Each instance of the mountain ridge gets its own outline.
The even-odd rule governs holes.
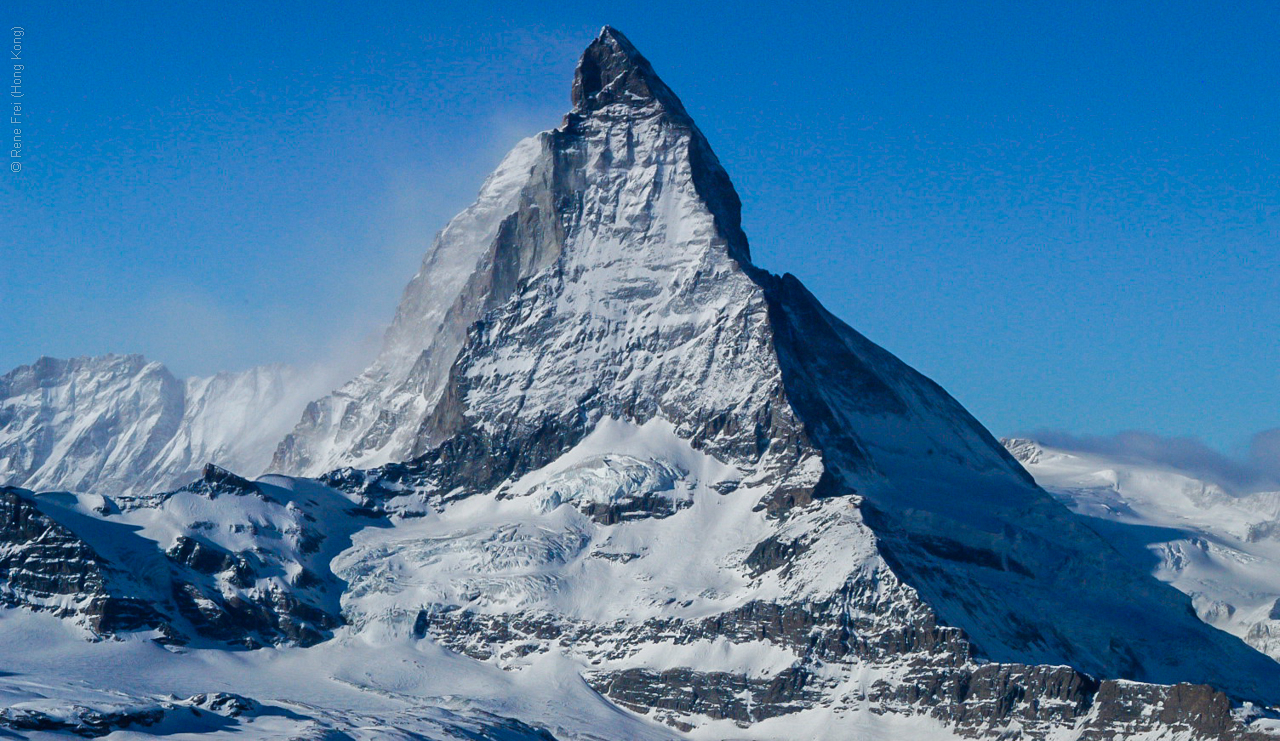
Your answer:
[[[0,376],[0,483],[16,486],[121,495],[146,495],[194,481],[206,463],[215,462],[256,475],[265,471],[270,461],[269,451],[319,386],[327,385],[327,371],[274,364],[204,377],[177,378],[163,364],[134,353],[64,359],[45,357]]]

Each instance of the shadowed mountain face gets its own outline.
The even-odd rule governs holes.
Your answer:
[[[1199,619],[1236,636],[1273,658],[1280,658],[1280,506],[1280,490],[1233,493],[1200,472],[1117,453],[1054,447],[1021,438],[1002,441],[1047,490],[1071,509],[1138,567],[1190,596]]]
[[[443,229],[407,290],[377,362],[334,394],[316,402],[275,454],[278,469],[319,476],[328,489],[284,476],[259,491],[280,491],[288,527],[332,520],[344,523],[314,593],[291,581],[276,586],[332,615],[337,584],[344,630],[365,640],[426,639],[516,673],[557,665],[616,703],[677,728],[723,738],[756,723],[765,737],[788,737],[771,719],[818,717],[834,735],[867,714],[929,718],[965,735],[996,736],[1016,725],[1028,739],[1071,728],[1083,740],[1150,732],[1242,739],[1248,731],[1227,697],[1280,702],[1280,664],[1195,619],[1188,598],[1137,569],[1036,484],[1012,456],[945,391],[828,313],[797,280],[753,266],[733,185],[679,99],[624,36],[607,27],[586,50],[575,74],[571,110],[560,127],[520,143],[486,182],[477,201]],[[311,563],[307,551],[278,551],[281,564]],[[378,527],[361,528],[354,516],[375,516]],[[353,516],[334,489],[360,503]]]

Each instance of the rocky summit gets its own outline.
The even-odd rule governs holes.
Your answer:
[[[1264,739],[1280,727],[1280,663],[1198,617],[1191,597],[1160,581],[1034,481],[1021,464],[949,394],[829,313],[792,275],[775,276],[753,264],[734,186],[682,102],[624,35],[606,26],[581,56],[563,124],[516,144],[469,207],[442,229],[406,290],[377,360],[355,378],[310,405],[273,453],[272,474],[253,481],[213,465],[176,491],[103,491],[86,475],[58,494],[8,486],[0,495],[0,655],[15,657],[0,675],[0,727],[18,735],[61,729],[97,736],[123,726],[269,738],[824,739]],[[65,418],[29,369],[13,379],[0,419],[14,460],[57,458],[39,421]],[[82,685],[86,656],[119,687],[109,697]],[[83,446],[112,446],[111,428]]]

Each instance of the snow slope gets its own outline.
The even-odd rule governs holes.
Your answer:
[[[1146,461],[1051,447],[1026,439],[1008,439],[1005,444],[1043,486],[1078,514],[1090,519],[1091,526],[1138,565],[1191,597],[1197,614],[1205,622],[1233,634],[1276,659],[1280,659],[1280,491],[1233,494],[1186,471]]]
[[[426,641],[344,635],[314,648],[270,648],[236,653],[207,649],[167,649],[149,641],[129,640],[86,644],[75,631],[53,617],[0,609],[0,656],[5,657],[0,679],[0,736],[35,739],[102,734],[83,721],[95,711],[137,715],[127,726],[120,717],[102,724],[110,739],[163,738],[312,739],[490,739],[494,741],[603,740],[670,741],[677,733],[618,711],[594,693],[571,671],[551,660],[518,672],[508,672],[456,655]],[[68,726],[46,730],[15,728],[16,736],[6,734],[6,719],[33,715],[31,726],[50,717]]]

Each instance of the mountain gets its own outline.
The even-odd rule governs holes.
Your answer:
[[[1234,493],[1192,472],[1136,458],[1048,446],[1032,440],[1009,439],[1002,441],[1044,488],[1074,511],[1136,565],[1191,596],[1197,615],[1205,622],[1237,636],[1255,648],[1280,661],[1280,491]]]
[[[136,355],[110,355],[62,360],[45,357],[0,376],[0,483],[33,489],[90,492],[112,495],[142,495],[173,488],[195,479],[205,464],[211,462],[256,475],[266,470],[272,448],[316,390],[316,374],[277,364],[238,372],[179,380],[163,365]]]
[[[70,619],[97,637],[139,631],[167,644],[258,646],[276,643],[315,644],[341,623],[339,597],[343,586],[330,571],[329,562],[350,543],[350,534],[369,524],[369,515],[332,490],[305,481],[270,477],[252,483],[209,463],[198,480],[175,491],[136,499],[114,499],[92,494],[53,493],[40,495],[13,487],[0,488],[0,605],[21,606]]]
[[[154,727],[212,734],[328,738],[790,739],[795,738],[1254,739],[1279,728],[1280,664],[1196,618],[1190,598],[1151,576],[1035,483],[1022,465],[944,390],[833,316],[792,276],[775,276],[753,265],[734,186],[682,103],[628,39],[607,26],[582,54],[562,126],[521,142],[484,185],[478,201],[446,226],[411,283],[374,365],[310,407],[273,456],[277,474],[252,482],[215,467],[176,492],[120,500],[7,489],[0,573],[10,611],[0,613],[0,646],[39,645],[0,674],[0,728]],[[111,676],[119,694],[106,699],[83,688],[84,676]],[[97,604],[118,604],[131,621],[104,627]],[[120,640],[77,645],[71,629]]]
[[[437,237],[419,271],[407,287],[377,359],[369,368],[333,393],[308,405],[302,419],[276,450],[271,470],[301,475],[318,475],[342,466],[370,466],[411,458],[422,421],[438,401],[450,367],[461,347],[469,326],[499,303],[510,290],[513,268],[497,248],[499,232],[507,233],[512,226],[509,222],[542,148],[539,138],[530,138],[519,143],[482,186],[477,202],[453,219]]]
[[[387,529],[340,557],[336,570],[352,583],[345,610],[356,626],[414,621],[421,633],[480,659],[518,664],[530,653],[566,649],[592,668],[592,684],[617,701],[692,726],[700,716],[750,723],[810,705],[838,702],[829,674],[895,666],[909,653],[929,656],[914,683],[974,683],[963,667],[973,656],[1007,665],[1069,665],[1095,676],[1161,682],[1204,681],[1245,697],[1270,699],[1277,666],[1236,640],[1197,623],[1184,596],[1139,572],[1033,482],[1005,450],[945,392],[828,313],[794,278],[771,276],[752,265],[733,186],[681,103],[626,40],[608,29],[587,50],[574,78],[574,107],[560,128],[540,136],[513,211],[484,219],[499,225],[469,282],[486,286],[489,310],[473,323],[413,439],[414,460],[369,471],[338,471],[323,480],[390,512],[424,517],[407,532]],[[786,670],[760,674],[742,654],[761,650]],[[873,703],[894,696],[863,689]]]

